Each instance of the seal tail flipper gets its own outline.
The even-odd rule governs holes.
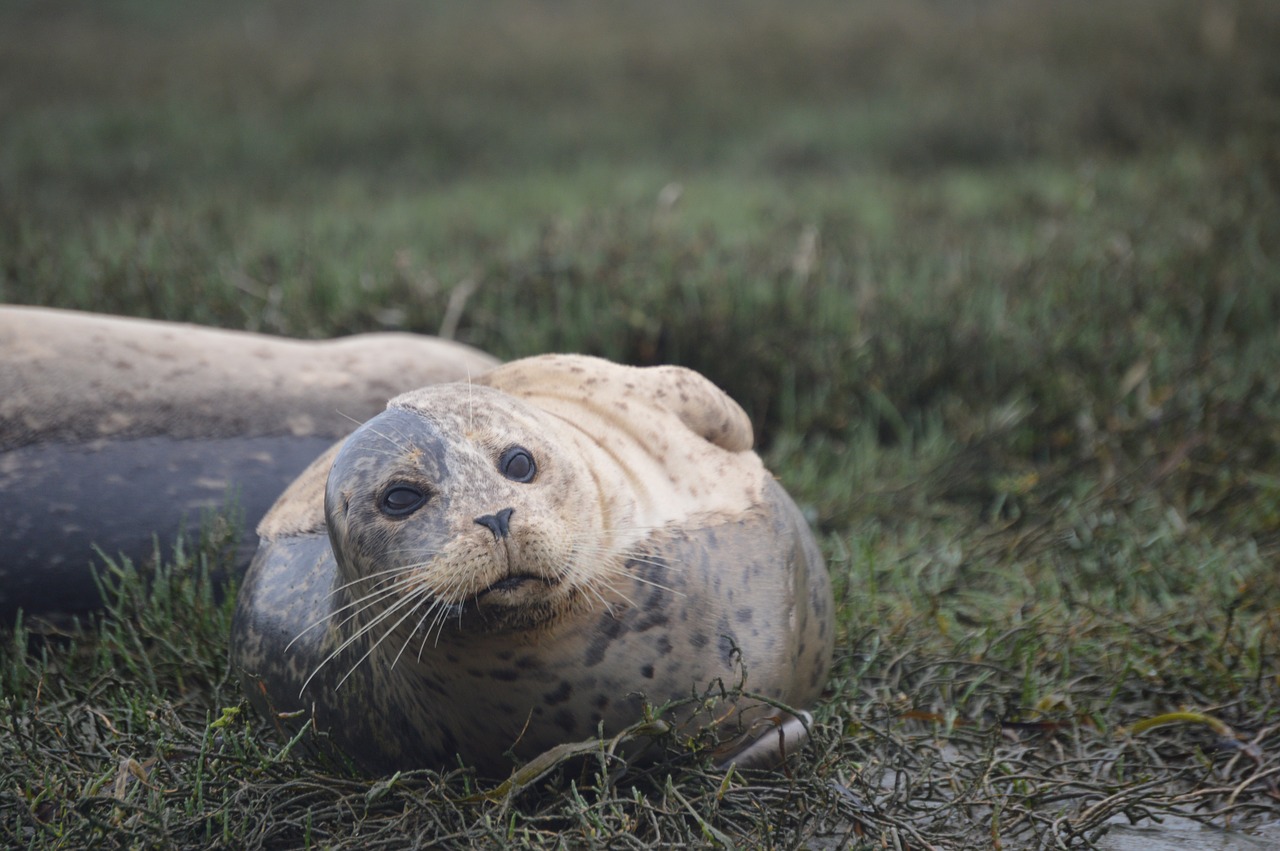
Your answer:
[[[749,769],[771,769],[780,767],[797,754],[808,740],[813,719],[811,714],[805,711],[799,711],[795,714],[779,712],[757,720],[745,739],[740,739],[728,746],[731,750],[726,754],[717,754],[714,763],[716,770],[726,770],[732,766]]]
[[[591,356],[548,354],[509,363],[478,377],[475,382],[527,399],[539,398],[545,410],[547,400],[570,400],[578,407],[589,397],[598,408],[611,399],[626,400],[643,399],[674,414],[691,431],[714,445],[731,452],[749,452],[755,441],[749,416],[731,397],[709,379],[690,369],[671,365],[644,367],[624,366]]]
[[[731,452],[751,451],[754,443],[753,429],[748,415],[731,397],[709,379],[687,368],[676,366],[655,366],[635,370],[650,382],[651,390],[657,398],[661,390],[662,404],[678,416],[689,429],[714,445]]]

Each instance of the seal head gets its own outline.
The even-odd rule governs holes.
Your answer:
[[[401,401],[354,433],[335,457],[325,491],[325,523],[342,582],[368,602],[384,622],[404,621],[432,633],[448,627],[468,632],[538,628],[591,600],[601,601],[609,566],[598,557],[617,548],[606,519],[623,520],[625,509],[602,494],[580,455],[547,445],[548,422],[539,410],[505,405],[501,393],[486,387],[473,387],[465,409],[455,406],[455,392],[423,392]]]

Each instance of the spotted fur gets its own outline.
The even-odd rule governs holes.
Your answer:
[[[545,356],[507,364],[469,383],[439,385],[396,397],[385,411],[316,462],[286,493],[258,529],[263,541],[239,600],[231,651],[252,701],[272,717],[312,718],[339,749],[373,772],[468,763],[494,776],[554,745],[618,730],[638,719],[644,699],[658,703],[745,681],[746,690],[782,704],[804,708],[819,697],[829,669],[833,642],[831,591],[820,553],[795,505],[753,453],[748,417],[720,390],[696,373],[675,367],[631,368],[581,356]],[[779,714],[768,703],[745,699],[714,718],[718,730],[740,731]],[[408,516],[388,516],[379,500],[397,485],[429,496]],[[514,446],[528,450],[538,469],[527,483],[503,476],[500,461]],[[703,726],[714,719],[694,712],[684,723]],[[506,524],[478,522],[508,509]]]

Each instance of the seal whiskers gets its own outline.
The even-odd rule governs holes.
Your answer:
[[[615,587],[615,580],[623,578],[678,595],[683,596],[683,592],[657,581],[643,577],[627,569],[628,564],[638,564],[663,570],[679,568],[651,557],[643,551],[632,552],[611,550],[602,546],[583,546],[576,549],[575,554],[584,556],[597,555],[602,558],[594,565],[596,575],[586,577],[586,585],[610,588],[621,594],[620,590]]]
[[[424,602],[428,604],[418,621],[406,636],[390,667],[395,666],[409,643],[425,621],[434,614],[433,621],[424,633],[423,646],[434,630],[438,636],[451,607],[450,598],[455,590],[450,586],[436,588],[423,584],[414,572],[431,562],[426,560],[383,571],[345,583],[330,593],[337,593],[374,577],[391,574],[393,581],[382,579],[374,589],[333,610],[328,617],[308,626],[307,630],[324,623],[344,611],[353,610],[336,625],[334,634],[339,636],[343,627],[389,600],[394,601],[362,623],[319,663],[303,685],[303,689],[327,663],[403,609],[404,613],[392,624],[386,627],[381,635],[334,686],[335,690],[346,681],[354,670],[374,653],[387,637],[396,631]]]
[[[322,617],[309,624],[290,641],[286,648],[292,647],[306,633],[333,620],[347,610],[356,609],[353,613],[338,624],[339,629],[370,605],[374,605],[377,601],[396,594],[401,590],[400,585],[412,578],[401,575],[397,578],[397,574],[406,574],[417,565],[408,565],[379,572],[368,577],[360,577],[332,589],[325,597],[331,598],[345,591],[379,576],[383,577],[365,594],[331,610]]]
[[[373,631],[382,623],[390,619],[403,609],[403,614],[392,624],[384,629],[379,637],[371,643],[368,649],[332,687],[336,691],[341,687],[361,664],[377,651],[384,641],[412,616],[421,602],[433,596],[428,588],[420,588],[400,598],[365,622],[360,624],[355,631],[317,665],[315,669],[303,684],[303,691],[322,668],[348,648]],[[377,600],[360,609],[343,623],[347,622],[376,605]],[[432,599],[428,611],[443,604],[442,598]]]
[[[327,664],[371,631],[383,621],[394,616],[397,610],[412,602],[413,597],[402,597],[368,620],[357,624],[357,628],[326,656],[317,665],[303,683],[299,692],[299,696]],[[379,638],[357,662],[333,687],[335,692],[365,658],[376,649],[383,639]],[[344,620],[341,624],[346,624],[371,608],[375,603],[368,603]],[[413,607],[408,605],[408,614],[412,613]]]

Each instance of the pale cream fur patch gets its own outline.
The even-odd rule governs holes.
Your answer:
[[[751,448],[753,436],[749,418],[736,402],[706,378],[690,370],[674,366],[632,367],[582,355],[546,355],[512,362],[478,378],[476,383],[502,390],[558,419],[600,474],[602,468],[615,467],[618,484],[633,502],[633,524],[654,527],[737,515],[760,502],[767,471]]]

